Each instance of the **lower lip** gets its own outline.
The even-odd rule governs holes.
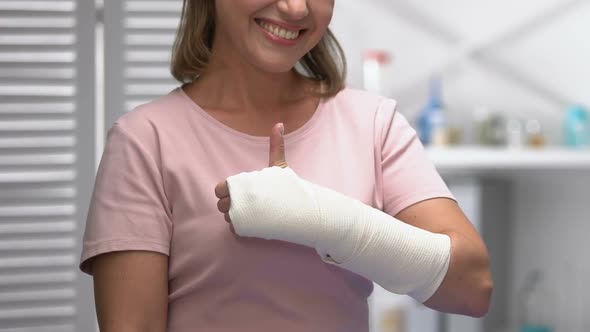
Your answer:
[[[296,39],[290,40],[279,37],[271,33],[262,27],[256,22],[255,23],[256,25],[270,41],[274,42],[283,46],[292,46],[296,45],[301,37],[302,33],[301,30],[299,35]]]

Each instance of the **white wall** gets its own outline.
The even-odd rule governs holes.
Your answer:
[[[356,0],[337,0],[332,27],[348,55],[351,86],[362,86],[361,55],[363,50],[370,48],[386,49],[394,55],[394,64],[386,69],[383,81],[384,91],[401,102],[403,112],[413,116],[425,102],[427,89],[424,79],[431,73],[444,67],[445,93],[447,104],[456,119],[470,112],[478,105],[488,106],[503,112],[528,118],[539,118],[546,129],[551,143],[561,143],[561,125],[564,108],[571,103],[590,104],[590,47],[586,31],[590,31],[590,2],[585,0],[498,0],[494,1],[474,0],[409,1],[405,0],[376,0],[360,2]],[[462,50],[460,45],[477,47],[483,45],[480,53],[463,61],[453,61],[457,66],[444,66]]]

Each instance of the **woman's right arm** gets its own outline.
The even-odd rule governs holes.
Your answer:
[[[168,298],[168,256],[159,253],[146,251],[119,251],[100,255],[94,258],[92,265],[92,271],[94,278],[94,287],[96,308],[100,332],[165,332],[167,324]]]

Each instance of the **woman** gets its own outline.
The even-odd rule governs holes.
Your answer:
[[[335,0],[185,0],[182,19],[173,51],[172,74],[184,84],[167,95],[120,117],[109,131],[90,206],[80,269],[93,275],[98,319],[101,331],[368,331],[368,297],[372,290],[372,280],[395,293],[408,294],[433,309],[479,317],[487,313],[492,286],[487,249],[426,157],[414,131],[389,99],[344,87],[344,56],[328,28]]]

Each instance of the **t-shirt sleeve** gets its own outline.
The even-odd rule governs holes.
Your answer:
[[[172,228],[170,208],[165,194],[161,172],[153,152],[142,144],[142,140],[135,137],[119,123],[115,123],[108,131],[105,147],[98,169],[88,212],[80,262],[80,268],[84,273],[92,274],[91,259],[103,253],[132,250],[153,251],[168,255]]]
[[[390,99],[382,101],[376,115],[376,138],[378,161],[377,165],[378,171],[377,183],[382,197],[383,211],[393,216],[409,206],[428,199],[442,197],[456,200],[428,157],[416,132],[411,126],[403,115],[396,111],[396,102]]]

